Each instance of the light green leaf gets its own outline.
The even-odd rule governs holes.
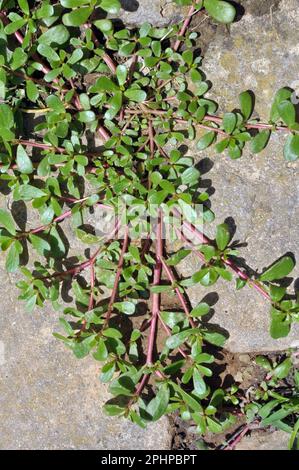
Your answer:
[[[102,0],[100,4],[100,7],[107,12],[113,15],[116,15],[119,11],[121,7],[120,1],[118,0]]]
[[[9,250],[8,254],[6,258],[6,270],[11,273],[15,272],[18,268],[20,263],[20,255],[24,249],[19,241],[15,241],[11,246]]]
[[[299,155],[299,134],[294,134],[296,135],[289,135],[284,146],[284,156],[285,160],[290,161],[294,161],[298,159]]]
[[[288,256],[285,256],[278,261],[272,266],[268,269],[260,276],[260,280],[263,281],[270,281],[277,280],[281,279],[289,274],[293,269],[295,265],[295,264],[292,258]]]
[[[99,340],[98,345],[96,351],[93,355],[94,358],[99,361],[104,361],[106,360],[108,356],[108,352],[105,343],[106,342],[102,339]]]
[[[111,21],[112,20],[104,19],[100,19],[102,20],[97,20],[92,23],[100,30],[104,33],[107,33],[113,29],[113,25]]]
[[[222,224],[217,226],[216,237],[216,242],[219,249],[219,250],[223,251],[227,246],[230,240],[230,233],[228,225],[225,223]]]
[[[203,395],[206,393],[207,389],[205,382],[202,376],[197,369],[198,368],[194,368],[193,375],[193,381],[195,392],[199,394],[199,395]]]
[[[127,77],[127,73],[128,71],[126,66],[124,65],[118,65],[116,69],[116,74],[119,85],[121,86],[125,84]]]
[[[45,256],[51,252],[51,247],[49,243],[45,240],[42,238],[33,234],[30,234],[29,238],[33,246],[37,251],[40,255]]]
[[[79,7],[90,3],[90,0],[60,0],[61,5],[66,8],[72,9],[73,8]]]
[[[204,302],[200,302],[190,313],[190,315],[193,317],[198,317],[203,316],[209,313],[210,310],[210,306],[206,303]]]
[[[251,148],[252,152],[256,154],[262,151],[266,146],[269,140],[271,133],[269,130],[262,130],[261,132],[257,133],[251,142]]]
[[[14,236],[16,235],[16,232],[15,223],[10,213],[7,211],[3,209],[0,209],[0,222],[1,226],[5,228],[8,232]]]
[[[63,24],[67,26],[71,26],[76,27],[86,23],[94,8],[90,7],[83,7],[78,9],[77,9],[63,15],[62,20]]]
[[[231,134],[235,129],[237,122],[237,118],[236,114],[232,113],[225,113],[223,119],[223,127],[226,133]]]
[[[69,32],[65,26],[61,24],[60,24],[49,29],[38,38],[38,42],[41,44],[45,44],[49,45],[56,44],[60,45],[64,44],[68,41],[70,36]]]
[[[225,1],[219,0],[204,0],[204,4],[205,8],[210,15],[219,22],[224,23],[231,23],[234,19],[236,15],[236,11],[234,7],[229,3]]]
[[[203,335],[205,340],[214,345],[221,347],[223,347],[225,343],[226,339],[226,338],[224,335],[224,334],[216,332],[204,332]]]
[[[149,415],[151,416],[152,420],[152,421],[156,421],[162,417],[165,413],[167,409],[169,401],[169,396],[170,396],[168,384],[164,383],[166,384],[162,384],[156,396],[151,400],[147,406],[146,410]]]
[[[135,313],[136,306],[135,305],[133,302],[125,301],[121,302],[118,302],[114,303],[114,307],[118,310],[127,315],[131,315]]]
[[[38,188],[35,187],[31,185],[27,184],[28,185],[23,185],[16,187],[13,193],[14,200],[16,201],[20,200],[29,201],[33,199],[38,198],[45,196],[46,196],[46,193]]]
[[[106,112],[105,115],[105,119],[111,120],[117,115],[120,110],[122,106],[122,94],[119,90],[119,92],[115,92],[112,98],[110,99],[109,104],[109,108]]]
[[[19,171],[24,174],[31,174],[33,171],[33,166],[31,160],[28,156],[26,151],[25,150],[22,146],[23,145],[18,145],[17,150],[17,156],[16,161]]]
[[[197,143],[197,149],[201,151],[208,147],[214,142],[216,134],[216,132],[210,131],[212,132],[207,132]]]
[[[130,100],[135,102],[140,103],[146,100],[147,95],[146,92],[140,89],[134,88],[130,88],[124,92],[124,95]]]
[[[46,58],[49,62],[56,61],[56,62],[60,62],[60,60],[59,56],[54,50],[54,49],[47,44],[43,44],[43,43],[38,45],[37,50],[39,53],[40,54]]]
[[[29,80],[27,80],[26,83],[26,93],[29,100],[35,103],[39,95],[39,93],[38,89],[36,85],[33,81]]]
[[[80,111],[78,114],[78,119],[80,122],[87,123],[93,122],[96,118],[95,113],[92,111]]]

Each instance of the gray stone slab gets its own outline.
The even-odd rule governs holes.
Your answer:
[[[240,249],[240,254],[254,271],[260,272],[287,252],[298,253],[299,235],[298,231],[299,209],[298,162],[291,163],[284,161],[282,151],[285,138],[281,133],[272,136],[270,143],[262,153],[253,156],[248,150],[241,159],[233,161],[224,154],[219,155],[211,148],[199,153],[193,142],[189,148],[189,153],[195,157],[203,174],[203,186],[208,187],[211,194],[212,209],[216,212],[216,223],[205,228],[207,234],[214,235],[215,224],[227,220],[236,227],[235,239],[247,243],[246,247]],[[299,76],[299,28],[298,1],[288,0],[281,0],[276,10],[256,17],[247,12],[242,20],[230,26],[230,34],[226,37],[217,33],[208,49],[202,67],[213,86],[210,96],[221,104],[221,111],[230,111],[238,106],[238,94],[248,88],[254,91],[257,97],[257,110],[262,119],[267,119],[271,100],[276,90],[283,86],[295,86]],[[211,321],[227,329],[230,336],[226,346],[233,352],[248,352],[277,350],[299,345],[298,325],[286,339],[272,340],[269,333],[269,310],[267,302],[255,291],[247,287],[237,293],[232,285],[223,281],[210,289],[219,293],[219,300],[214,307],[215,313]],[[194,305],[203,297],[208,290],[202,287],[195,287],[189,290],[191,300]],[[187,262],[182,264],[182,272],[190,274],[194,269],[198,269],[197,260],[189,257]],[[295,280],[299,273],[298,266],[295,271]]]
[[[80,361],[51,335],[57,328],[58,315],[49,307],[31,314],[26,313],[21,302],[17,300],[18,291],[15,286],[16,276],[5,274],[2,257],[0,268],[1,295],[0,336],[0,404],[1,410],[0,449],[114,449],[118,450],[133,449],[169,449],[171,444],[171,431],[167,417],[143,430],[124,419],[108,417],[100,409],[109,396],[107,387],[99,382],[100,367],[96,361],[87,358]]]
[[[170,0],[121,0],[122,7],[123,7],[119,16],[122,21],[127,25],[132,26],[138,26],[145,22],[148,22],[156,26],[162,26],[179,22],[183,19],[186,8],[183,8],[176,5]]]
[[[252,431],[251,435],[245,436],[237,446],[236,445],[236,450],[260,451],[267,450],[288,450],[289,435],[282,431],[271,431]]]

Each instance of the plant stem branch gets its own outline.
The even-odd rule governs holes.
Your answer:
[[[245,425],[241,430],[234,438],[233,441],[228,444],[223,450],[228,451],[234,450],[234,449],[236,446],[242,439],[251,429],[250,425]]]
[[[89,305],[88,309],[91,310],[94,308],[94,295],[95,279],[94,261],[93,261],[90,266],[90,290],[91,290],[90,294]]]
[[[253,280],[243,271],[229,258],[223,258],[222,261],[226,265],[233,271],[242,279],[248,282],[249,285],[251,286],[265,298],[271,302],[271,298],[267,291],[262,287],[258,281]],[[181,225],[189,231],[198,239],[199,243],[204,244],[208,244],[213,245],[212,241],[208,238],[192,224],[187,221],[183,221]],[[181,217],[181,214],[175,209],[173,209],[173,212],[176,216]]]
[[[159,311],[158,317],[161,324],[167,335],[167,336],[171,336],[172,335],[171,331],[165,323],[162,318],[160,313]],[[178,347],[178,350],[182,356],[186,359],[188,356],[185,352],[181,347]]]
[[[196,325],[193,320],[190,314],[189,309],[183,294],[181,292],[178,287],[175,287],[174,289],[181,304],[185,313],[189,320],[190,324],[192,328],[196,328]],[[163,268],[164,269],[169,280],[172,284],[173,286],[174,284],[175,286],[176,280],[171,269],[167,264],[165,260],[161,257],[161,261]]]
[[[146,361],[147,365],[152,365],[153,361],[153,352],[155,340],[156,333],[157,321],[160,310],[160,293],[152,293],[152,317],[149,336],[147,354]],[[163,253],[162,230],[162,213],[159,209],[158,216],[158,220],[156,232],[156,263],[154,269],[153,282],[153,286],[159,285],[161,281],[162,267],[161,261]]]
[[[119,283],[123,268],[124,261],[124,257],[128,247],[129,237],[129,229],[127,225],[125,228],[124,238],[121,253],[120,255],[118,264],[116,274],[112,291],[110,299],[108,306],[105,322],[103,326],[103,329],[107,326],[111,317],[113,309],[113,307],[116,297]]]
[[[184,21],[182,26],[178,34],[179,37],[183,37],[185,34],[190,24],[193,14],[196,13],[195,9],[196,8],[192,5],[189,10],[188,14]],[[182,40],[183,39],[178,39],[175,43],[173,47],[173,49],[176,53],[177,52],[181,44]],[[196,4],[197,3],[199,2],[196,0]]]

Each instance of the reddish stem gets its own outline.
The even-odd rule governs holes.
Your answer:
[[[245,425],[245,426],[242,430],[227,447],[226,446],[223,450],[227,451],[234,450],[235,447],[250,430],[251,429],[249,425]]]
[[[122,272],[124,261],[124,257],[128,247],[129,235],[129,230],[127,225],[125,228],[124,238],[121,253],[120,255],[118,264],[116,274],[112,291],[110,299],[108,306],[105,322],[103,328],[104,328],[108,325],[111,315],[112,315],[113,307],[116,297],[119,283]]]
[[[189,10],[188,14],[184,21],[182,26],[178,34],[179,37],[183,37],[185,34],[188,28],[191,21],[191,19],[195,11],[195,7],[192,5]],[[176,53],[179,48],[181,44],[182,40],[180,39],[178,39],[175,43],[173,47],[173,49]]]
[[[93,261],[90,266],[90,290],[91,290],[90,294],[89,305],[88,309],[91,310],[94,308],[94,294],[95,278],[94,261]]]
[[[265,298],[271,302],[271,298],[267,291],[260,285],[258,281],[253,280],[243,271],[230,259],[223,258],[222,261],[242,279],[248,282],[249,286],[250,285]],[[183,227],[187,228],[198,240],[202,244],[208,244],[212,245],[212,242],[201,232],[192,224],[187,221],[182,222]],[[173,213],[177,216],[181,217],[181,214],[176,209],[172,209]]]
[[[152,293],[152,317],[149,336],[147,354],[146,361],[147,365],[152,365],[153,361],[153,352],[155,340],[156,333],[157,321],[160,310],[160,293]],[[156,263],[154,268],[153,287],[159,285],[161,281],[162,266],[161,262],[163,254],[162,229],[162,214],[159,210],[158,216],[158,220],[156,232]]]
[[[46,144],[38,142],[21,139],[19,139],[14,143],[32,147],[47,150],[54,150],[59,152],[60,153],[66,153],[66,149],[65,149],[61,147],[56,147]]]
[[[27,235],[39,233],[46,230],[53,224],[61,221],[72,215],[72,210],[68,210],[68,211],[53,219],[53,220],[50,224],[46,224],[38,227],[27,232],[25,232],[26,237]]]
[[[56,85],[54,85],[45,81],[45,80],[35,78],[31,76],[26,75],[21,72],[8,69],[8,72],[13,75],[22,79],[31,81],[45,87],[56,90],[61,91],[67,92],[68,90],[64,88],[62,88]]]
[[[158,316],[160,323],[161,321],[162,326],[164,329],[168,337],[172,335],[171,331],[165,323],[162,318],[160,313],[159,312]],[[188,356],[185,352],[181,347],[178,347],[178,349],[182,356],[186,359]]]
[[[188,245],[193,252],[202,262],[206,263],[206,260],[203,254],[193,246],[192,242],[190,242],[180,230],[176,227],[175,226],[175,230],[179,239]]]
[[[178,287],[174,289],[181,304],[185,313],[189,320],[190,324],[192,328],[196,328],[196,325],[193,320],[190,314],[188,306],[184,297]],[[164,269],[166,273],[168,278],[172,284],[173,286],[176,282],[176,280],[171,269],[167,264],[163,258],[161,256],[161,261],[163,268]]]
[[[92,263],[94,263],[96,259],[102,248],[100,246],[96,251],[91,257],[91,258],[85,261],[80,264],[73,267],[68,270],[60,272],[56,272],[51,275],[40,278],[41,280],[52,278],[60,277],[71,274],[74,275],[89,267]],[[106,242],[110,241],[113,237],[117,234],[120,227],[120,222],[118,219],[115,224],[115,228],[113,230],[111,235],[107,240]]]
[[[154,156],[155,143],[154,136],[154,132],[152,122],[150,119],[148,122],[149,130],[148,128],[149,134],[150,150],[151,154],[151,158],[155,157]]]

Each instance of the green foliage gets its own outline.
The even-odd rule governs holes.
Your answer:
[[[262,152],[275,130],[288,131],[284,147],[285,160],[294,161],[299,157],[298,125],[289,89],[283,87],[275,96],[268,124],[252,119],[255,101],[249,90],[239,94],[239,109],[216,116],[217,104],[206,96],[210,86],[200,68],[201,58],[194,54],[196,33],[188,32],[181,38],[181,24],[166,28],[156,28],[147,23],[134,30],[123,29],[104,15],[117,15],[121,5],[118,0],[62,0],[54,5],[47,1],[29,3],[25,0],[8,2],[1,17],[0,80],[0,179],[14,202],[25,205],[34,216],[26,227],[20,226],[4,205],[0,210],[0,247],[6,258],[6,271],[13,273],[19,269],[23,276],[17,285],[28,312],[49,302],[55,312],[63,310],[59,320],[60,332],[53,334],[80,360],[90,354],[101,363],[100,381],[108,383],[113,398],[106,403],[105,410],[109,415],[126,417],[142,427],[177,409],[182,419],[193,419],[199,433],[225,431],[235,421],[226,404],[239,405],[239,397],[235,388],[211,390],[208,378],[212,376],[215,357],[208,351],[224,347],[227,334],[207,322],[211,307],[205,299],[190,309],[186,300],[189,286],[211,287],[220,279],[230,282],[235,272],[237,290],[249,284],[270,299],[271,335],[276,338],[288,335],[292,323],[299,321],[299,306],[280,282],[294,269],[294,261],[289,255],[281,258],[255,280],[240,271],[238,256],[228,225],[224,223],[215,226],[215,240],[210,240],[197,231],[198,240],[185,246],[172,245],[172,255],[167,256],[164,241],[159,252],[159,234],[152,233],[147,218],[141,220],[140,215],[160,216],[162,224],[174,215],[176,230],[213,222],[215,216],[209,205],[209,194],[201,188],[200,175],[193,158],[180,149],[186,137],[195,141],[199,152],[213,145],[217,153],[226,152],[231,159],[240,158],[247,142],[253,153]],[[194,5],[194,12],[204,9],[216,21],[226,23],[234,21],[236,12],[231,3],[218,0],[176,0],[177,5]],[[130,228],[128,238],[114,235],[113,228],[97,227],[97,209],[118,213],[120,201],[128,210],[119,225]],[[271,375],[271,381],[284,380],[291,372],[292,364],[288,358],[278,365],[259,358],[259,362]],[[183,279],[176,271],[176,266],[195,252],[201,260],[200,268],[189,277]],[[40,117],[32,133],[36,140],[26,141],[23,124],[28,112]],[[271,412],[279,407],[276,403],[258,411],[266,426],[278,420]],[[62,300],[63,284],[68,281],[74,305],[64,308]],[[164,294],[178,296],[179,306],[168,311],[163,308]],[[80,248],[69,246],[63,222],[67,219]],[[165,331],[161,348],[153,348],[156,330],[162,326]],[[91,149],[87,139],[96,135],[103,140],[97,150]],[[283,404],[279,422],[292,414]],[[149,380],[152,395],[142,393]],[[146,317],[142,326],[137,320],[146,309]],[[295,442],[298,429],[295,425],[290,446]],[[162,301],[160,312],[155,311],[156,300]],[[178,37],[182,40],[179,49],[173,47]],[[34,228],[30,223],[35,219],[39,220]],[[140,242],[142,232],[148,239]],[[159,273],[162,266],[166,280]],[[147,248],[147,241],[155,242]]]

